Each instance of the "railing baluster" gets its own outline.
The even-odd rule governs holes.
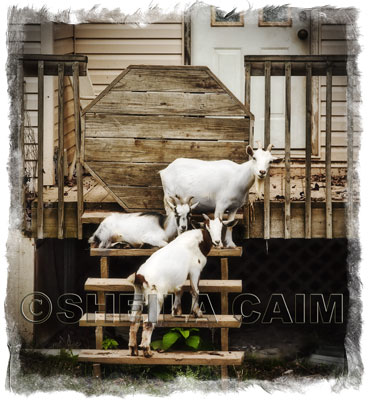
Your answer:
[[[284,226],[284,235],[285,239],[291,238],[291,215],[290,192],[290,161],[291,139],[290,127],[291,119],[291,63],[287,62],[285,65],[285,203]]]
[[[37,204],[37,238],[42,239],[44,236],[43,228],[44,224],[44,220],[43,189],[43,156],[44,120],[44,61],[38,61],[38,168],[37,177],[38,181]]]
[[[59,62],[58,67],[58,157],[57,164],[58,186],[58,238],[63,240],[64,234],[64,64]]]
[[[266,149],[270,142],[270,108],[271,86],[271,63],[267,61],[265,64],[265,104],[264,127],[264,148]],[[269,173],[265,179],[264,190],[264,239],[270,239],[270,180]]]
[[[354,76],[355,72],[354,67],[354,60],[348,59],[347,64],[347,195],[348,193],[347,202],[346,215],[347,237],[349,240],[355,237],[354,225],[354,196],[353,192],[354,188],[354,121]]]
[[[307,63],[306,66],[306,143],[305,166],[305,238],[309,240],[312,236],[312,225],[311,202],[311,166],[312,144],[312,68],[311,63]]]
[[[73,64],[73,83],[74,105],[75,134],[76,150],[76,167],[77,189],[77,233],[78,239],[83,239],[82,224],[81,218],[83,213],[83,181],[81,161],[80,152],[81,147],[80,120],[80,111],[79,88],[79,63],[77,62]]]
[[[331,135],[332,113],[332,66],[327,67],[326,81],[327,85],[326,92],[326,135],[325,148],[326,154],[325,158],[326,178],[326,238],[332,238],[332,204],[331,181]]]

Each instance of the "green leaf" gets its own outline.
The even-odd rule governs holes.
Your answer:
[[[181,332],[180,332],[182,336],[186,339],[188,338],[190,334],[190,330],[188,329],[186,330],[182,329]]]
[[[199,332],[199,329],[197,328],[190,328],[190,332]]]
[[[151,346],[153,350],[162,349],[163,347],[162,340],[158,340],[151,342],[150,346]]]
[[[162,339],[162,343],[163,345],[162,349],[165,350],[169,349],[181,336],[181,334],[175,331],[170,331],[164,335]]]
[[[185,343],[190,347],[195,348],[193,349],[198,349],[198,347],[200,343],[200,336],[196,335],[192,335],[186,339]]]

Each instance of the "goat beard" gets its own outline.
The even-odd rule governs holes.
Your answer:
[[[257,177],[255,177],[255,189],[259,199],[262,199],[262,195],[264,194],[264,183],[265,179],[260,179]]]

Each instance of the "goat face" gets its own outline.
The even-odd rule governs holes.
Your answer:
[[[238,220],[228,221],[223,221],[218,217],[212,220],[205,214],[202,214],[204,218],[204,223],[201,223],[193,221],[192,226],[197,229],[198,228],[205,228],[210,234],[213,246],[217,248],[223,248],[224,246],[225,237],[226,233],[226,229],[233,227],[237,224]]]
[[[267,150],[263,150],[259,143],[258,149],[254,151],[251,146],[247,146],[246,150],[248,155],[252,158],[252,170],[254,175],[259,179],[263,179],[267,176],[271,162],[279,162],[283,159],[272,156],[271,151],[273,145],[271,143],[267,148]]]
[[[192,210],[200,203],[192,203],[193,197],[187,198],[189,199],[183,200],[177,196],[178,201],[171,197],[167,202],[167,203],[175,214],[177,230],[178,235],[182,234],[183,232],[187,231],[190,224]]]

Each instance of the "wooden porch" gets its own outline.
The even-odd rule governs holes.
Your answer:
[[[246,103],[249,110],[251,76],[265,76],[265,127],[263,143],[265,147],[270,141],[270,76],[285,76],[286,119],[285,124],[285,163],[271,168],[270,175],[265,185],[264,198],[260,199],[251,188],[250,198],[254,203],[254,214],[247,209],[238,215],[245,225],[245,238],[332,238],[351,237],[353,231],[345,221],[353,221],[356,211],[355,205],[359,202],[358,191],[354,184],[353,135],[354,128],[351,113],[347,113],[348,156],[346,165],[331,163],[331,137],[332,75],[348,76],[347,109],[351,109],[353,101],[354,81],[354,60],[343,56],[246,56],[245,60],[246,94]],[[75,179],[64,185],[63,162],[63,153],[60,149],[63,145],[62,131],[63,127],[63,109],[59,106],[59,148],[57,161],[59,186],[43,187],[42,178],[38,180],[38,195],[28,205],[28,213],[32,223],[27,234],[39,238],[84,238],[89,236],[91,230],[83,229],[83,225],[100,222],[111,211],[126,211],[118,203],[107,187],[92,176],[83,174],[81,148],[81,111],[79,97],[78,84],[74,85],[76,162]],[[85,73],[87,60],[81,56],[58,56],[38,57],[27,56],[23,61],[26,73],[37,74],[39,82],[39,90],[41,94],[44,73],[59,76],[59,104],[62,104],[62,75],[68,74],[73,76],[74,82],[78,82],[79,75]],[[290,142],[290,116],[292,112],[291,95],[291,79],[293,75],[306,75],[306,140],[305,159],[291,159]],[[326,158],[323,163],[313,158],[311,145],[313,88],[312,77],[317,75],[325,75],[327,84],[326,93]],[[38,146],[38,176],[42,177],[42,146]],[[42,118],[38,120],[38,143],[42,143],[43,131]],[[44,109],[40,99],[38,105],[39,110]],[[130,208],[129,212],[143,210]],[[249,141],[253,142],[251,129]]]

